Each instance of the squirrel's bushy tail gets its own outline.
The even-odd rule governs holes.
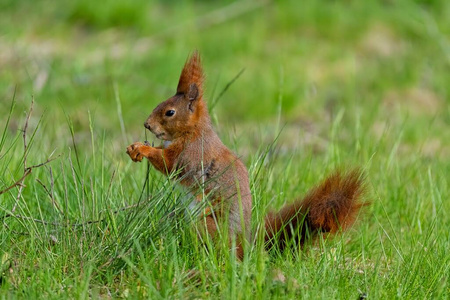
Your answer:
[[[366,204],[359,202],[364,189],[363,176],[359,168],[346,173],[336,172],[324,180],[321,184],[314,188],[302,199],[287,205],[277,212],[272,212],[267,215],[265,219],[265,235],[266,247],[269,251],[275,244],[282,251],[289,243],[294,242],[301,246],[308,238],[312,238],[321,232],[328,232],[333,233],[339,230],[343,230],[353,224],[360,208]]]

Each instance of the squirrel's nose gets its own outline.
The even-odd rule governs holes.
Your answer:
[[[151,127],[146,121],[144,124],[144,127],[151,131]]]

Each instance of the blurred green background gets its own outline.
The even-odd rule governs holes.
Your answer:
[[[56,130],[65,123],[64,112],[70,116],[80,131],[88,129],[88,110],[98,126],[112,136],[118,135],[120,129],[116,97],[120,98],[126,134],[142,134],[142,123],[155,105],[174,93],[179,73],[188,54],[197,48],[202,54],[207,76],[206,89],[207,100],[213,101],[221,89],[243,69],[243,73],[214,108],[216,122],[221,121],[221,127],[231,124],[238,126],[275,123],[280,108],[283,123],[316,134],[328,129],[338,111],[345,108],[344,123],[348,118],[352,128],[356,117],[367,125],[363,134],[378,138],[388,126],[401,126],[410,147],[426,146],[425,153],[435,157],[448,156],[449,124],[450,6],[447,1],[156,1],[133,0],[129,1],[108,0],[100,2],[90,1],[3,1],[0,8],[0,110],[7,111],[15,90],[17,103],[27,108],[33,94],[36,100],[38,114],[45,110],[52,124],[46,131]],[[48,135],[60,139],[59,133],[53,134]]]

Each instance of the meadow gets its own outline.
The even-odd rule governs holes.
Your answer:
[[[353,1],[178,1],[110,0],[100,1],[0,0],[0,239],[0,295],[2,299],[127,298],[304,299],[450,299],[450,191],[450,2],[445,0]],[[253,227],[257,233],[265,213],[301,196],[337,168],[344,170],[359,166],[365,171],[367,186],[365,200],[372,204],[362,209],[355,226],[342,234],[322,237],[299,250],[265,253],[262,241],[258,240],[240,263],[224,243],[215,248],[198,240],[180,202],[187,192],[143,162],[134,164],[124,151],[134,141],[158,142],[142,125],[155,106],[175,93],[178,76],[187,57],[195,48],[201,53],[207,78],[205,95],[215,128],[226,145],[240,156],[249,169],[254,204]]]

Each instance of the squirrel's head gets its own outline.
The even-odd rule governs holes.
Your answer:
[[[204,77],[199,54],[196,50],[187,60],[181,74],[175,95],[158,105],[153,111],[144,124],[145,127],[155,134],[157,138],[170,141],[175,139],[181,136],[185,136],[198,131],[208,125],[203,122],[209,122],[209,117],[206,105],[203,100],[203,85]]]

